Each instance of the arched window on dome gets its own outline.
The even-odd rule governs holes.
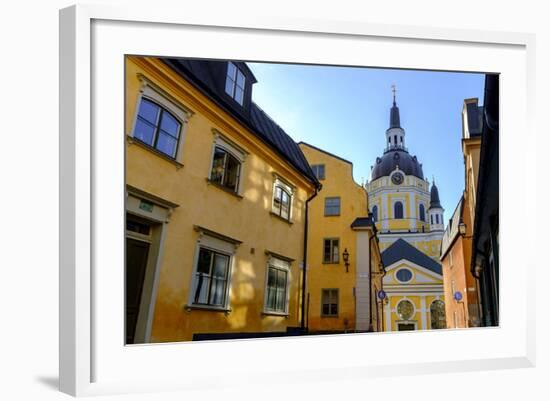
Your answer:
[[[373,206],[372,211],[373,217],[373,221],[376,222],[378,221],[378,208],[375,204],[375,206]]]
[[[420,204],[419,209],[419,216],[420,220],[424,222],[425,220],[425,209],[423,204]]]
[[[402,202],[398,201],[399,202],[395,202],[394,207],[394,218],[397,219],[402,219],[403,217],[403,206]]]

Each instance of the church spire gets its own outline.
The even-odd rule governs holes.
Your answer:
[[[400,120],[399,109],[396,104],[396,85],[394,84],[392,85],[393,99],[393,105],[390,112],[390,129],[393,128],[401,128],[400,124]]]

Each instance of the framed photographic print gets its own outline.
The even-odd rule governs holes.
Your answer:
[[[268,384],[274,380],[306,381],[402,374],[534,366],[534,312],[527,306],[534,295],[529,278],[532,260],[518,251],[529,240],[512,234],[518,210],[529,219],[534,216],[524,187],[532,180],[529,146],[537,140],[529,125],[533,90],[533,37],[529,35],[292,19],[239,19],[103,7],[77,6],[61,10],[61,137],[60,388],[73,395],[197,389],[206,386],[235,386],[245,374],[249,381]],[[527,140],[513,141],[518,132]]]

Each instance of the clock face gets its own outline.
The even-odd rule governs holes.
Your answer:
[[[399,185],[403,182],[404,178],[404,176],[400,173],[398,172],[392,175],[392,182],[397,185]]]

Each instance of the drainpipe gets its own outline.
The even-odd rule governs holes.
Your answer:
[[[309,210],[308,206],[310,201],[314,199],[318,195],[318,191],[322,188],[321,184],[318,184],[313,195],[306,200],[305,205],[305,224],[303,246],[303,270],[302,279],[301,314],[301,329],[303,332],[306,328],[305,314],[306,304],[306,290],[307,268],[307,254],[308,232],[308,215]]]
[[[373,332],[372,304],[372,253],[371,255],[372,249],[371,243],[373,239],[374,238],[375,238],[374,232],[370,232],[373,233],[369,239],[369,273],[368,278],[369,276],[369,323],[368,332]]]

